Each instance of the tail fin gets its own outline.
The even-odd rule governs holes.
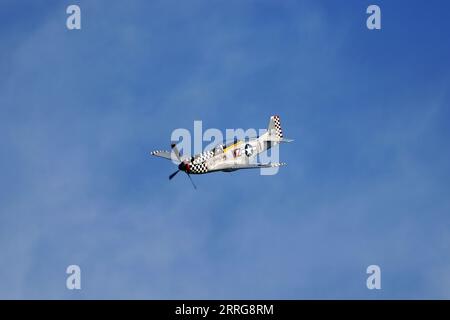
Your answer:
[[[280,117],[277,115],[273,115],[275,116],[271,116],[270,119],[268,127],[268,131],[270,135],[274,135],[275,137],[279,139],[283,139],[283,134],[281,126]]]

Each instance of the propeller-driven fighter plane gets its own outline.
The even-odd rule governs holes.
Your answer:
[[[151,155],[171,160],[175,160],[178,164],[178,170],[173,173],[169,176],[170,181],[179,171],[184,171],[188,176],[195,189],[195,185],[191,179],[190,174],[203,174],[220,171],[225,172],[230,172],[242,169],[252,169],[276,167],[285,165],[285,163],[254,163],[255,157],[259,154],[283,142],[292,142],[293,140],[283,138],[283,134],[279,116],[275,115],[270,117],[270,119],[267,132],[258,137],[249,139],[245,141],[235,139],[232,143],[226,144],[219,144],[212,149],[191,157],[187,156],[181,156],[175,144],[171,145],[172,151],[152,151]]]

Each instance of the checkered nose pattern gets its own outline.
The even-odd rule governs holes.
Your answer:
[[[190,173],[197,174],[201,174],[206,173],[208,172],[208,168],[206,163],[206,159],[207,160],[213,157],[214,155],[213,151],[206,151],[201,154],[191,162],[190,167]]]
[[[190,172],[188,173],[197,174],[201,174],[206,173],[208,172],[207,165],[204,163],[200,163],[198,164],[192,165],[190,168]]]

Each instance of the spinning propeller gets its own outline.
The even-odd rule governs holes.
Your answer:
[[[195,190],[196,188],[196,186],[193,181],[189,173],[189,163],[186,161],[182,161],[179,153],[178,149],[175,144],[172,144],[171,146],[173,154],[174,154],[177,159],[179,163],[178,168],[178,170],[173,173],[169,176],[169,180],[171,180],[178,172],[183,171],[186,173],[194,188]]]

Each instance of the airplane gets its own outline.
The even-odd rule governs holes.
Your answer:
[[[183,171],[187,174],[194,188],[196,187],[192,180],[190,174],[203,174],[221,171],[224,172],[230,172],[243,169],[255,169],[277,167],[287,165],[284,163],[253,163],[254,158],[259,154],[281,143],[292,142],[293,140],[284,138],[281,126],[280,118],[277,114],[270,117],[270,119],[267,132],[260,136],[246,140],[240,140],[234,139],[233,143],[223,144],[219,144],[212,149],[191,157],[189,156],[181,156],[175,143],[171,144],[172,151],[152,151],[150,154],[154,156],[176,161],[178,164],[178,170],[173,173],[168,177],[170,181],[178,172]]]

